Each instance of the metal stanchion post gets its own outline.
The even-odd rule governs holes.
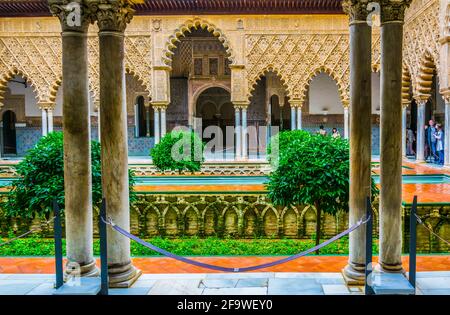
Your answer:
[[[108,295],[108,289],[109,285],[108,280],[108,273],[107,250],[107,228],[106,224],[103,219],[107,220],[106,213],[106,202],[103,198],[102,203],[100,210],[99,223],[100,248],[101,272],[101,286],[100,295]]]
[[[368,218],[370,217],[366,224],[366,250],[365,279],[365,295],[373,295],[374,293],[373,289],[368,280],[373,270],[372,265],[372,245],[373,241],[372,238],[373,220],[370,197],[367,197],[366,202],[366,217]]]
[[[55,219],[54,222],[54,230],[55,252],[55,267],[56,281],[55,288],[57,289],[61,287],[64,283],[63,274],[63,264],[62,241],[62,229],[61,222],[60,209],[56,199],[56,197],[53,201],[53,207]]]
[[[410,231],[409,254],[409,281],[412,286],[416,289],[416,250],[417,230],[416,228],[417,224],[417,220],[416,216],[417,210],[417,196],[414,196],[413,202],[410,213]]]

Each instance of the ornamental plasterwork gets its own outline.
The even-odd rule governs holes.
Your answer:
[[[165,46],[162,55],[162,64],[171,65],[175,49],[179,43],[181,38],[185,36],[185,34],[191,32],[192,29],[205,29],[212,33],[216,37],[217,37],[224,47],[231,62],[232,65],[235,59],[234,54],[229,41],[220,28],[217,27],[213,24],[203,19],[198,18],[194,18],[186,21],[182,24],[176,29],[174,31],[165,42]]]
[[[57,91],[58,87],[61,83],[61,39],[59,35],[57,36],[0,36],[0,74],[1,78],[0,85],[0,102],[8,81],[16,75],[24,76],[35,91],[38,102],[43,103],[51,103],[55,101]]]
[[[297,100],[304,101],[311,80],[320,72],[325,72],[335,80],[342,100],[348,99],[349,87],[349,34],[302,34],[298,35],[290,34],[286,35],[262,34],[260,35],[246,35],[246,65],[249,88],[248,94],[249,98],[259,79],[265,72],[270,71],[276,72],[286,87],[287,93],[291,100]],[[380,59],[380,37],[378,32],[374,32],[372,40],[372,67],[376,72]]]
[[[125,35],[125,66],[126,72],[136,77],[142,85],[147,93],[147,96],[151,97],[152,68],[151,61],[151,35]],[[90,88],[94,100],[98,102],[100,93],[99,62],[98,64],[99,53],[98,40],[97,36],[90,36],[88,40],[89,68]]]
[[[440,30],[439,23],[439,0],[416,0],[412,2],[411,7],[406,12],[404,31],[403,56],[404,62],[407,66],[411,77],[413,91],[413,95],[420,94],[419,78],[421,74],[421,65],[431,57],[439,75],[440,67],[439,51],[440,47],[439,40],[439,34]]]

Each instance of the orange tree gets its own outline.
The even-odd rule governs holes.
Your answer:
[[[280,132],[277,136],[273,137],[271,143],[277,144],[278,152],[272,148],[269,152],[272,162],[276,161],[274,170],[269,177],[269,181],[267,185],[269,198],[276,205],[309,205],[314,207],[317,213],[316,232],[316,245],[320,244],[321,232],[321,217],[323,212],[334,215],[340,210],[348,212],[349,188],[349,144],[346,139],[336,138],[320,135],[312,135],[305,131],[297,130]],[[372,178],[372,199],[378,194],[378,190]]]

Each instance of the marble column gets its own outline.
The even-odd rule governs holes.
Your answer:
[[[161,125],[161,133],[160,137],[163,138],[165,136],[166,132],[166,108],[164,107],[162,107],[160,111],[161,119],[160,123]]]
[[[410,1],[381,0],[381,67],[380,82],[381,96],[380,100],[381,104],[380,140],[381,144],[380,153],[380,183],[381,189],[380,193],[379,216],[379,263],[383,271],[398,272],[403,271],[401,258],[402,242],[402,220],[401,216],[402,194],[402,129],[397,127],[402,125],[402,53],[404,12]]]
[[[99,31],[100,97],[100,109],[102,120],[101,129],[102,185],[104,197],[106,201],[107,213],[117,225],[127,230],[130,230],[130,216],[129,193],[128,162],[127,121],[124,58],[124,32],[127,24],[131,19],[134,11],[129,2],[119,2],[110,0],[95,9]],[[132,264],[130,257],[130,240],[119,233],[108,232],[108,267],[110,287],[130,287],[141,274]]]
[[[300,130],[302,129],[302,107],[300,104],[297,108],[297,129]]]
[[[235,136],[236,140],[235,149],[235,158],[236,160],[240,160],[242,156],[241,142],[242,138],[241,133],[241,125],[240,108],[237,106],[235,106]]]
[[[291,130],[295,130],[296,128],[296,108],[291,105]]]
[[[242,138],[241,142],[242,148],[242,157],[244,160],[248,158],[248,152],[247,125],[247,108],[248,107],[244,106],[242,108],[242,130],[241,134]]]
[[[445,131],[444,140],[444,163],[446,166],[450,166],[450,95],[445,97],[444,96],[445,102],[445,116],[444,133]]]
[[[354,0],[344,0],[343,7],[350,17],[349,29],[350,33],[350,122],[351,126],[350,139],[350,185],[349,208],[349,226],[353,225],[366,215],[366,199],[371,193],[371,127],[371,106],[371,28],[366,21],[368,15],[366,2]],[[343,269],[344,278],[348,284],[364,284],[365,260],[365,227],[363,226],[349,234],[349,258],[348,265]]]
[[[48,127],[48,133],[53,132],[53,108],[48,108],[47,111]]]
[[[416,100],[417,106],[417,124],[416,147],[416,161],[419,162],[424,162],[425,160],[425,110],[426,100],[424,99],[420,99],[420,98]]]
[[[48,124],[47,113],[47,109],[45,108],[41,108],[41,112],[42,130],[42,136],[46,136],[48,133]]]
[[[405,157],[406,157],[407,148],[406,144],[407,130],[407,108],[409,104],[410,103],[403,103],[402,106],[402,156]]]
[[[149,137],[150,137],[150,105],[146,105],[145,107],[146,123],[146,136]]]
[[[62,45],[63,107],[64,159],[64,181],[65,215],[66,249],[68,262],[77,263],[80,267],[81,276],[95,276],[99,274],[93,255],[93,223],[91,171],[90,122],[88,76],[88,59],[87,34],[89,23],[87,16],[89,12],[85,6],[81,7],[81,24],[70,26],[67,20],[67,13],[62,6],[63,1],[49,1],[51,12],[60,18],[62,29]]]
[[[159,143],[160,139],[160,111],[159,107],[153,107],[154,111],[154,132],[155,144]]]
[[[349,139],[349,108],[348,103],[346,107],[344,104],[344,137],[345,139]]]

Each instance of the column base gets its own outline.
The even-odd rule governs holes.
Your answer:
[[[351,265],[349,263],[341,272],[345,281],[346,285],[351,286],[360,286],[365,284],[365,269],[360,270],[360,268],[356,269]]]
[[[381,263],[379,263],[375,266],[374,271],[378,272],[391,273],[404,273],[406,272],[403,268],[401,264],[399,266],[398,264],[394,265],[389,265]]]
[[[130,288],[142,274],[142,271],[136,268],[130,263],[124,266],[108,266],[109,280],[109,288]]]
[[[93,261],[89,263],[84,265],[80,265],[80,270],[79,268],[80,273],[79,276],[84,277],[98,277],[100,274],[100,270],[97,268],[95,258]],[[69,276],[75,271],[77,274],[78,272],[72,268],[75,265],[69,266],[69,262],[65,267],[64,276],[64,281],[68,281]]]

